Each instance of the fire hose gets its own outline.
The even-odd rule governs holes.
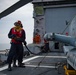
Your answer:
[[[25,46],[29,53],[34,54],[32,55],[37,55],[41,54],[41,51],[37,53],[33,52],[29,49],[27,45],[25,45]],[[36,47],[38,47],[37,45]],[[39,48],[40,48],[40,47],[39,46]]]

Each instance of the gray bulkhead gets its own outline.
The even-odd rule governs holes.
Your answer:
[[[68,28],[70,28],[70,24],[72,20],[76,14],[76,4],[73,3],[68,1],[67,2],[63,0],[54,0],[56,1],[50,0],[40,0],[42,1],[38,2],[37,1],[33,3],[34,5],[34,17],[35,15],[34,24],[34,33],[37,28],[40,30],[39,33],[40,34],[42,39],[42,44],[43,42],[43,35],[46,33],[51,32],[49,33],[54,33],[65,34],[65,36],[67,32],[69,34],[70,29]],[[57,47],[56,46],[57,43],[58,42],[55,42],[51,41],[50,44],[49,48],[50,46],[50,50],[51,48],[55,50],[61,50],[62,48],[62,47],[63,44],[61,43],[60,42],[58,46],[57,44],[58,47],[59,45],[59,48]],[[35,7],[37,7],[40,6],[43,8],[42,14],[38,15],[37,15],[35,11]]]

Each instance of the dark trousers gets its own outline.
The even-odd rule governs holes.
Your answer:
[[[11,47],[8,55],[7,62],[9,64],[11,64],[13,59],[16,59],[14,58],[18,59],[19,64],[20,63],[22,63],[23,59],[23,46],[24,45],[20,44],[11,43]]]
[[[45,43],[44,48],[46,53],[47,52],[49,51],[49,43]]]

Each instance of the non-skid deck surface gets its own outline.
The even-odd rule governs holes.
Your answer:
[[[0,75],[65,75],[64,72],[64,70],[62,66],[61,65],[65,63],[66,63],[66,56],[62,53],[50,53],[46,54],[48,53],[44,53],[41,55],[34,56],[26,59],[25,58],[23,62],[24,62],[26,67],[25,68],[15,67],[17,68],[12,67],[12,71],[8,71],[7,69],[7,65],[6,65],[2,67],[0,67]]]

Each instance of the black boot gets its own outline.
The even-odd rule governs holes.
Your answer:
[[[24,65],[20,65],[17,67],[25,68],[25,66]]]
[[[20,67],[25,68],[25,64],[23,63],[19,63],[18,61],[18,67]]]
[[[17,67],[17,65],[15,64],[13,64],[13,67]]]
[[[12,71],[11,64],[8,64],[8,71]]]

